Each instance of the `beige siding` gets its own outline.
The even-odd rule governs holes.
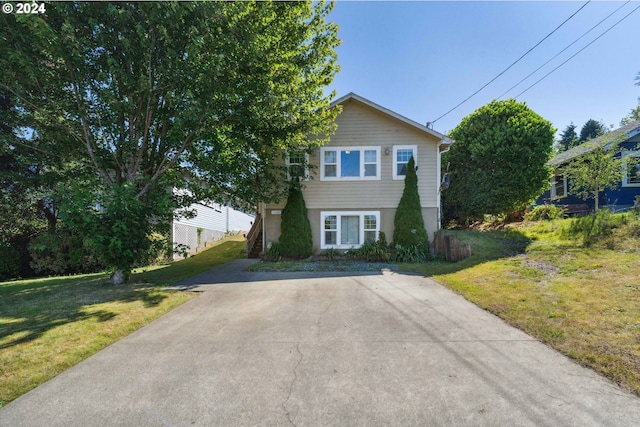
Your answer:
[[[391,242],[393,234],[393,218],[404,188],[404,180],[393,180],[393,147],[401,145],[416,145],[418,154],[418,184],[425,225],[431,240],[438,226],[439,155],[438,150],[439,139],[426,134],[396,119],[354,100],[349,100],[342,104],[343,110],[336,120],[338,127],[327,146],[367,146],[380,147],[380,180],[320,181],[320,148],[310,156],[310,164],[315,166],[311,172],[311,179],[304,183],[303,193],[309,213],[314,242],[314,249],[320,250],[320,211],[350,210],[354,211],[377,210],[381,211],[381,227]],[[273,215],[272,211],[284,209],[285,201],[268,205],[265,217],[265,232],[266,242],[276,241],[280,233],[280,215]],[[387,148],[389,154],[384,153]]]
[[[304,194],[308,208],[350,208],[357,207],[361,209],[397,207],[404,187],[404,180],[392,180],[393,145],[418,145],[418,178],[421,203],[423,207],[437,207],[437,193],[439,184],[437,170],[438,154],[437,139],[429,137],[392,118],[386,116],[358,103],[348,102],[343,105],[343,112],[337,119],[338,129],[327,146],[381,146],[381,180],[327,181],[320,181],[320,149],[310,157],[310,164],[317,166],[312,172],[312,179],[305,183]],[[385,148],[389,149],[389,155],[385,154]]]

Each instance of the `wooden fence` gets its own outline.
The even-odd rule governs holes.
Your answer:
[[[455,262],[466,258],[472,255],[471,251],[471,247],[469,243],[458,242],[456,235],[446,235],[442,229],[435,234],[434,247],[435,254],[444,257],[446,261]]]

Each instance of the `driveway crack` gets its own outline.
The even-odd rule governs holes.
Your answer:
[[[289,386],[288,394],[286,399],[281,405],[286,414],[288,422],[295,427],[296,425],[292,420],[290,411],[288,410],[286,406],[291,397],[292,392],[295,385],[298,379],[297,370],[299,366],[303,359],[303,355],[300,349],[300,342],[296,342],[296,350],[299,355],[299,358],[293,369],[293,378]]]

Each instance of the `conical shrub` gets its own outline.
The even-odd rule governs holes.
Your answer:
[[[282,212],[281,221],[281,232],[278,245],[280,250],[280,254],[284,257],[298,259],[311,257],[313,244],[312,237],[311,228],[308,217],[308,213],[299,183],[292,183],[290,189],[286,205]]]
[[[418,182],[414,159],[412,156],[407,165],[404,190],[395,214],[393,240],[394,245],[399,245],[403,247],[428,245],[427,233],[425,229],[418,189]]]

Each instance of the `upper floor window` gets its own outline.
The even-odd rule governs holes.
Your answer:
[[[417,145],[398,145],[393,147],[393,179],[403,179],[406,175],[407,166],[409,161],[412,156],[414,157],[414,162],[418,163],[417,162]]]
[[[321,180],[376,180],[380,179],[380,147],[355,146],[353,147],[323,147],[320,152],[321,162]]]
[[[307,180],[309,177],[309,171],[308,167],[309,159],[309,154],[301,150],[293,150],[288,153],[286,158],[287,174],[287,179],[291,180],[292,177],[299,177],[300,179]]]

